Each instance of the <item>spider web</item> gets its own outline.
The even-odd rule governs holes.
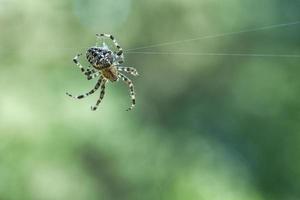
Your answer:
[[[276,57],[281,58],[300,58],[300,55],[294,54],[255,54],[239,53],[207,52],[196,52],[162,51],[142,51],[140,50],[151,49],[157,47],[170,46],[178,44],[207,39],[217,38],[236,35],[255,32],[282,28],[289,27],[297,25],[300,25],[300,21],[292,21],[294,22],[283,23],[270,25],[256,28],[252,29],[247,29],[239,31],[231,32],[221,33],[210,35],[203,36],[181,40],[160,43],[144,46],[128,49],[124,51],[127,54],[134,54],[157,55],[176,55],[199,56],[227,56],[250,57],[267,57],[272,58]]]
[[[246,29],[238,31],[221,33],[214,34],[210,35],[206,35],[193,38],[190,38],[182,40],[171,41],[153,44],[138,47],[130,48],[126,50],[123,50],[125,54],[129,54],[134,55],[134,54],[147,55],[171,55],[194,56],[214,56],[245,57],[254,57],[277,58],[291,58],[298,59],[300,58],[300,54],[287,54],[289,53],[284,54],[264,53],[239,53],[217,52],[197,52],[175,51],[162,51],[148,50],[150,49],[154,49],[157,47],[174,46],[174,45],[186,43],[208,39],[212,39],[244,34],[249,33],[259,32],[269,30],[286,28],[294,26],[300,25],[300,20],[297,21],[268,25],[251,29]],[[99,40],[97,44],[101,46],[104,42],[111,50],[117,50],[111,41],[107,38],[103,38],[103,40]],[[86,50],[86,46],[77,47],[66,47],[62,48],[50,47],[39,51],[47,51],[50,49],[54,50],[57,49],[62,49],[72,51],[76,48],[82,50]]]
[[[180,52],[162,51],[143,51],[139,52],[137,51],[133,51],[131,52],[127,52],[127,54],[137,54],[156,55],[178,55],[197,56],[229,56],[248,57],[272,57],[291,58],[300,58],[300,55],[288,54],[253,54],[235,53],[206,53],[188,52]]]

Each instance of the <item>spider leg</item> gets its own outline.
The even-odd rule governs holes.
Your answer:
[[[66,94],[70,97],[77,99],[81,99],[86,97],[92,94],[99,89],[100,86],[103,79],[103,78],[101,75],[98,81],[93,89],[87,93],[82,95],[74,96],[67,92]]]
[[[79,67],[82,73],[84,73],[86,71],[84,67],[80,64],[78,60],[79,58],[82,54],[81,52],[80,54],[78,54],[73,58],[73,62]]]
[[[116,63],[120,65],[124,63],[124,58],[122,57],[121,59],[117,61],[118,62]]]
[[[139,75],[136,69],[132,67],[129,67],[117,66],[117,70],[119,71],[123,71],[129,73],[134,76],[138,76]]]
[[[88,80],[90,80],[97,77],[98,75],[99,77],[99,74],[96,70],[87,68],[86,70],[83,66],[82,66],[78,60],[79,58],[82,54],[80,53],[81,54],[77,54],[73,59],[74,63],[79,67],[82,73],[86,76]]]
[[[86,69],[86,72],[84,73],[87,77],[88,81],[89,80],[93,79],[99,76],[101,74],[99,72],[94,69]]]
[[[107,81],[105,78],[104,78],[101,84],[101,89],[100,96],[96,103],[96,105],[91,107],[92,112],[93,111],[97,110],[98,107],[104,97],[105,93],[105,85]]]
[[[99,76],[101,74],[98,72],[91,74],[87,76],[87,80],[90,80],[95,78]]]
[[[101,33],[102,34],[96,34],[97,39],[98,38],[102,37],[106,37],[111,39],[118,50],[117,54],[116,52],[117,56],[118,56],[122,58],[123,58],[123,50],[115,39],[114,36],[113,36],[109,34],[105,34]]]
[[[136,102],[135,98],[135,94],[133,82],[131,80],[121,73],[118,74],[119,78],[121,78],[128,86],[130,91],[130,95],[132,102],[131,106],[125,111],[129,111],[132,110],[135,106]]]
[[[92,67],[88,66],[88,68],[86,70],[85,75],[88,75],[98,72],[94,69],[89,69]]]

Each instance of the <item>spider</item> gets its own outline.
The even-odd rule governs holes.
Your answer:
[[[79,62],[78,59],[82,54],[81,53],[76,55],[73,60],[75,64],[79,67],[82,73],[86,76],[87,80],[90,80],[99,77],[99,78],[94,88],[90,91],[82,95],[74,96],[67,92],[66,94],[71,97],[77,99],[82,99],[92,94],[101,88],[100,95],[95,105],[91,107],[92,112],[96,110],[104,97],[105,91],[105,86],[108,81],[115,82],[121,79],[128,85],[130,93],[131,101],[132,101],[131,106],[126,111],[132,110],[135,106],[136,102],[133,82],[129,78],[120,72],[126,72],[134,76],[139,75],[136,69],[132,67],[126,67],[121,64],[124,62],[123,50],[112,35],[108,34],[96,34],[96,39],[110,38],[114,44],[117,49],[117,52],[110,50],[108,46],[103,42],[101,47],[97,44],[86,51],[86,58],[93,68],[89,67],[85,69]]]

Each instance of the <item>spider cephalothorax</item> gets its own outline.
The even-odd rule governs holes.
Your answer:
[[[95,106],[92,107],[92,110],[96,110],[98,106],[103,98],[105,93],[105,85],[108,81],[108,80],[112,82],[116,81],[120,78],[129,86],[131,99],[132,99],[132,104],[127,110],[133,109],[135,105],[135,96],[134,87],[132,81],[120,72],[123,71],[127,72],[132,75],[137,76],[138,74],[135,68],[121,66],[124,61],[123,56],[123,51],[112,35],[106,34],[97,34],[97,39],[101,38],[106,37],[110,38],[113,42],[118,51],[117,52],[111,51],[107,45],[103,42],[101,47],[97,45],[88,49],[86,53],[86,57],[89,63],[92,65],[93,69],[89,68],[85,68],[79,63],[78,58],[83,54],[78,54],[73,60],[76,65],[80,68],[82,73],[86,76],[88,80],[90,80],[99,76],[99,80],[93,89],[85,94],[77,96],[74,96],[68,93],[66,94],[69,96],[77,99],[81,99],[92,94],[101,87],[100,96]]]

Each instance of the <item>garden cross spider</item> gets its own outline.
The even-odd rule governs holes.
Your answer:
[[[132,104],[127,110],[128,111],[133,109],[136,103],[135,98],[134,86],[132,81],[120,72],[123,71],[129,73],[134,76],[139,75],[136,69],[132,67],[126,67],[122,66],[123,61],[124,63],[123,51],[122,49],[112,35],[106,34],[96,34],[97,40],[105,37],[110,38],[118,50],[117,52],[111,51],[107,45],[103,42],[101,46],[96,45],[88,49],[86,53],[86,57],[88,61],[92,66],[92,70],[90,67],[86,69],[79,63],[78,59],[82,54],[76,55],[73,60],[75,64],[79,67],[82,73],[90,80],[99,76],[99,79],[96,84],[94,88],[90,91],[82,95],[74,96],[67,92],[66,94],[71,97],[77,99],[81,99],[86,97],[92,94],[96,91],[101,87],[100,96],[96,103],[96,105],[91,107],[92,110],[95,111],[102,100],[104,96],[105,92],[105,85],[108,81],[114,82],[120,79],[122,79],[129,87]]]

